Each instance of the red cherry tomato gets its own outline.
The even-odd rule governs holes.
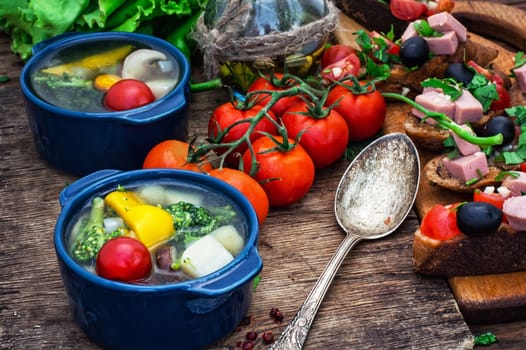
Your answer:
[[[252,154],[247,150],[243,156],[243,170],[249,174],[253,160],[258,163],[258,167],[253,177],[261,184],[267,194],[269,201],[270,207],[286,206],[301,200],[309,191],[314,181],[315,169],[313,161],[301,145],[297,144],[291,149],[283,150],[278,149],[276,144],[272,139],[267,136],[263,136],[255,141],[252,145],[255,153],[255,159],[252,158]],[[283,138],[279,136],[274,137],[279,143],[283,143]],[[292,145],[294,141],[289,139],[288,143]]]
[[[103,245],[96,258],[96,271],[99,276],[112,280],[127,282],[139,280],[148,276],[152,269],[152,265],[150,253],[148,249],[143,243],[136,239],[122,236],[112,239],[108,241]]]
[[[262,105],[255,105],[251,108],[246,110],[238,109],[232,102],[228,102],[221,105],[215,109],[209,121],[208,128],[208,134],[209,138],[216,138],[220,132],[222,132],[235,123],[255,117],[263,107]],[[269,118],[275,119],[274,112],[268,111],[268,117],[263,117],[257,124],[255,128],[250,135],[251,143],[263,135],[261,132],[266,132],[270,134],[276,134],[277,130],[276,126]],[[228,143],[237,141],[247,133],[249,126],[249,121],[243,122],[236,125],[229,130],[222,139],[220,143]],[[236,167],[239,163],[240,158],[249,145],[242,143],[227,156],[226,161],[231,167]],[[214,148],[214,152],[220,156],[228,149],[225,147]]]
[[[490,109],[493,110],[497,111],[501,111],[507,108],[511,107],[511,105],[510,96],[508,91],[503,85],[497,84],[495,82],[496,90],[498,95],[498,99],[493,101],[490,106]]]
[[[459,204],[444,206],[440,204],[435,204],[423,218],[420,227],[421,233],[428,237],[439,240],[448,240],[462,233],[457,226],[456,213],[456,206]]]
[[[288,83],[283,86],[278,86],[273,84],[273,82],[279,83],[283,77],[283,73],[274,73],[272,77],[258,77],[251,85],[247,91],[248,93],[252,93],[256,91],[260,91],[264,90],[269,91],[282,91],[290,87]],[[270,109],[273,113],[276,118],[279,118],[287,108],[300,101],[302,101],[300,97],[296,95],[290,96],[283,97],[276,102]],[[261,93],[254,97],[256,99],[257,103],[264,106],[270,101],[271,97],[268,93]],[[293,85],[295,83],[291,82],[289,83]]]
[[[383,35],[375,31],[371,31],[369,35],[373,40],[378,48],[376,49],[382,49],[385,45],[385,52],[392,55],[399,56],[400,49],[400,45],[397,44]],[[377,41],[379,39],[384,42],[381,46]]]
[[[332,45],[324,49],[321,61],[321,67],[324,68],[342,60],[349,55],[356,54],[356,50],[350,46],[342,44],[338,44],[336,45]]]
[[[172,168],[189,170],[201,172],[206,172],[212,170],[213,166],[203,158],[201,163],[189,163],[187,160],[190,144],[179,140],[165,140],[156,145],[149,151],[144,160],[143,165],[143,169],[156,168]]]
[[[268,215],[269,207],[269,202],[268,197],[262,186],[252,177],[244,172],[236,169],[224,168],[217,168],[219,169],[214,169],[209,172],[210,175],[226,182],[238,189],[242,193],[244,194],[251,203],[255,210],[258,218],[258,222],[261,226]]]
[[[330,81],[335,81],[343,79],[347,76],[352,75],[357,76],[360,70],[360,60],[357,55],[353,53],[334,63],[327,66],[323,68],[320,74],[324,78]]]
[[[391,0],[389,5],[392,15],[397,18],[401,20],[409,21],[417,19],[421,17],[426,13],[428,9],[426,5],[420,1],[412,0]]]
[[[110,87],[104,96],[103,102],[106,107],[110,109],[119,111],[122,110],[126,110],[136,108],[150,103],[156,100],[151,90],[144,82],[134,79],[124,79],[117,82]]]
[[[502,195],[496,192],[491,193],[480,191],[482,190],[476,189],[474,192],[473,201],[478,202],[484,202],[489,203],[502,210],[505,199]]]
[[[316,168],[318,169],[326,167],[332,164],[343,156],[348,144],[348,128],[345,119],[335,110],[330,110],[326,116],[322,117],[313,116],[309,115],[309,107],[305,100],[291,107],[282,115],[281,120],[287,131],[288,136],[292,139],[296,139],[301,133],[301,137],[299,142],[312,159]]]
[[[347,123],[349,130],[349,141],[363,141],[372,137],[382,129],[386,114],[386,104],[384,99],[380,92],[376,89],[370,92],[360,93],[355,93],[346,87],[341,85],[337,85],[329,92],[325,106],[335,105],[334,109],[343,116]],[[354,84],[348,81],[344,83],[350,87]],[[363,90],[368,88],[363,87],[364,83],[361,83]]]

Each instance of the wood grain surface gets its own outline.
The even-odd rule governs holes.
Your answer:
[[[11,80],[0,85],[0,220],[0,349],[97,349],[76,326],[71,319],[54,252],[52,236],[54,223],[59,213],[58,192],[76,178],[48,166],[36,153],[26,118],[18,79],[23,63],[10,51],[8,38],[0,32],[0,76],[8,76]],[[438,278],[424,278],[413,273],[411,258],[412,234],[419,223],[416,213],[412,213],[396,233],[384,240],[360,243],[345,261],[322,305],[305,345],[305,349],[457,349],[472,347],[472,335],[492,330],[500,341],[486,349],[522,349],[526,347],[526,321],[479,326],[465,323],[446,280]],[[261,230],[259,248],[265,264],[248,314],[252,323],[241,327],[209,349],[236,349],[248,331],[272,331],[277,335],[294,315],[344,235],[333,217],[334,190],[348,162],[343,160],[334,166],[317,173],[314,187],[303,201],[285,209],[273,209]],[[226,88],[192,95],[190,136],[204,136],[207,120],[213,108],[228,99]],[[269,312],[272,307],[279,307],[286,317],[281,325],[270,320]],[[193,76],[198,80],[201,76],[199,66],[194,66]],[[267,348],[259,340],[256,349]]]

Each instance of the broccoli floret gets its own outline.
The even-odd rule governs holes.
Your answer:
[[[90,213],[86,221],[82,225],[73,245],[72,253],[77,260],[85,262],[91,260],[98,252],[106,240],[103,225],[104,213],[105,207],[103,198],[99,197],[95,197],[92,201],[92,206],[90,210]]]
[[[81,225],[80,230],[73,244],[72,253],[74,257],[81,262],[87,262],[96,257],[99,251],[106,241],[122,235],[126,233],[124,229],[118,229],[110,233],[105,232],[103,224],[105,209],[104,200],[100,197],[95,197],[92,201],[92,206],[88,217],[85,222]]]
[[[174,238],[177,241],[189,242],[205,235],[209,233],[222,224],[222,223],[230,221],[236,214],[232,207],[228,206],[220,208],[214,208],[214,211],[212,212],[203,207],[200,207],[188,202],[181,201],[167,206],[165,208],[172,216],[174,223],[174,227],[176,232]]]

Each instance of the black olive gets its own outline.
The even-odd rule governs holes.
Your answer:
[[[428,60],[430,51],[429,46],[426,40],[419,36],[415,36],[410,38],[406,40],[401,44],[399,53],[402,63],[409,68],[418,67],[425,63]]]
[[[514,140],[515,136],[515,125],[513,121],[509,117],[505,116],[495,116],[488,121],[485,125],[484,130],[484,136],[491,136],[496,135],[500,133],[503,135],[503,141],[502,146],[510,143]]]
[[[487,235],[496,232],[502,221],[503,216],[502,211],[492,204],[484,202],[468,202],[458,207],[457,212],[457,225],[461,232],[467,235]]]
[[[464,86],[466,86],[470,83],[474,76],[474,72],[470,69],[463,63],[450,63],[446,69],[445,76],[452,78],[459,82],[463,83]]]

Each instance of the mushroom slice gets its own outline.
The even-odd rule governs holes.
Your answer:
[[[122,71],[122,77],[125,79],[135,79],[140,80],[149,86],[157,100],[162,97],[174,88],[178,81],[179,75],[179,66],[172,60],[168,59],[166,55],[160,51],[148,49],[139,49],[129,54],[124,61]]]

